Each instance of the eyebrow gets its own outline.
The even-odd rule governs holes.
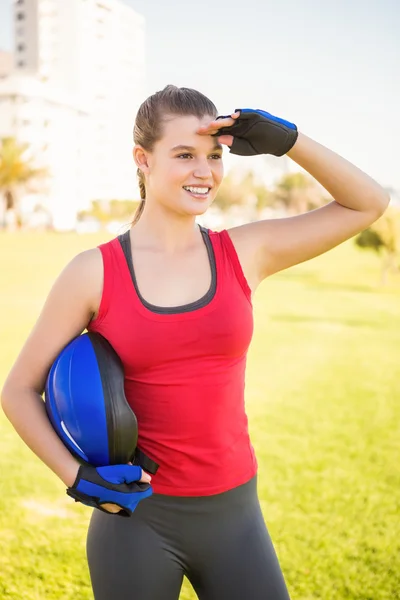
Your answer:
[[[182,151],[184,150],[192,152],[196,151],[196,148],[192,146],[182,145],[177,145],[172,148],[171,151],[175,152],[176,151]],[[212,149],[212,151],[218,150],[222,150],[224,148],[218,143],[216,143]]]

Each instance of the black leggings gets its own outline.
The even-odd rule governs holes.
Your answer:
[[[87,545],[88,562],[95,600],[178,600],[184,575],[189,579],[200,600],[290,600],[275,552],[266,528],[257,496],[257,477],[247,483],[227,492],[207,497],[176,497],[154,494],[140,503],[131,518],[112,516],[97,510],[93,512],[88,532]]]

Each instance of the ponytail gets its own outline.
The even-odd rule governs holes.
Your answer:
[[[138,221],[143,212],[145,205],[146,192],[144,176],[142,172],[138,167],[137,174],[139,186],[141,201],[135,213],[134,218],[131,225],[135,225]]]

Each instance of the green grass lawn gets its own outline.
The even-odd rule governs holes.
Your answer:
[[[263,512],[293,600],[394,600],[400,596],[400,280],[392,279],[384,289],[379,288],[379,262],[373,254],[360,252],[349,242],[325,255],[275,276],[261,285],[254,300],[256,329],[249,355],[246,394],[251,434],[259,462],[259,491]],[[66,495],[64,486],[24,445],[1,412],[0,417],[0,598],[20,600],[87,600],[92,598],[85,555],[85,536],[91,509],[73,503]],[[0,239],[0,386],[35,319],[54,278],[70,258],[80,251],[104,241],[104,237],[63,234],[1,234]],[[193,600],[195,596],[186,581],[180,599]]]

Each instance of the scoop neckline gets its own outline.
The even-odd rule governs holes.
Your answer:
[[[196,313],[202,309],[209,307],[217,295],[218,288],[217,279],[217,265],[216,254],[210,236],[210,230],[199,224],[200,231],[207,250],[211,272],[211,281],[210,286],[206,293],[199,299],[189,303],[181,305],[169,307],[155,305],[147,301],[141,294],[138,285],[133,263],[130,236],[130,230],[118,236],[118,239],[130,276],[138,302],[142,309],[155,317],[170,316],[178,316],[187,315],[191,313]]]

